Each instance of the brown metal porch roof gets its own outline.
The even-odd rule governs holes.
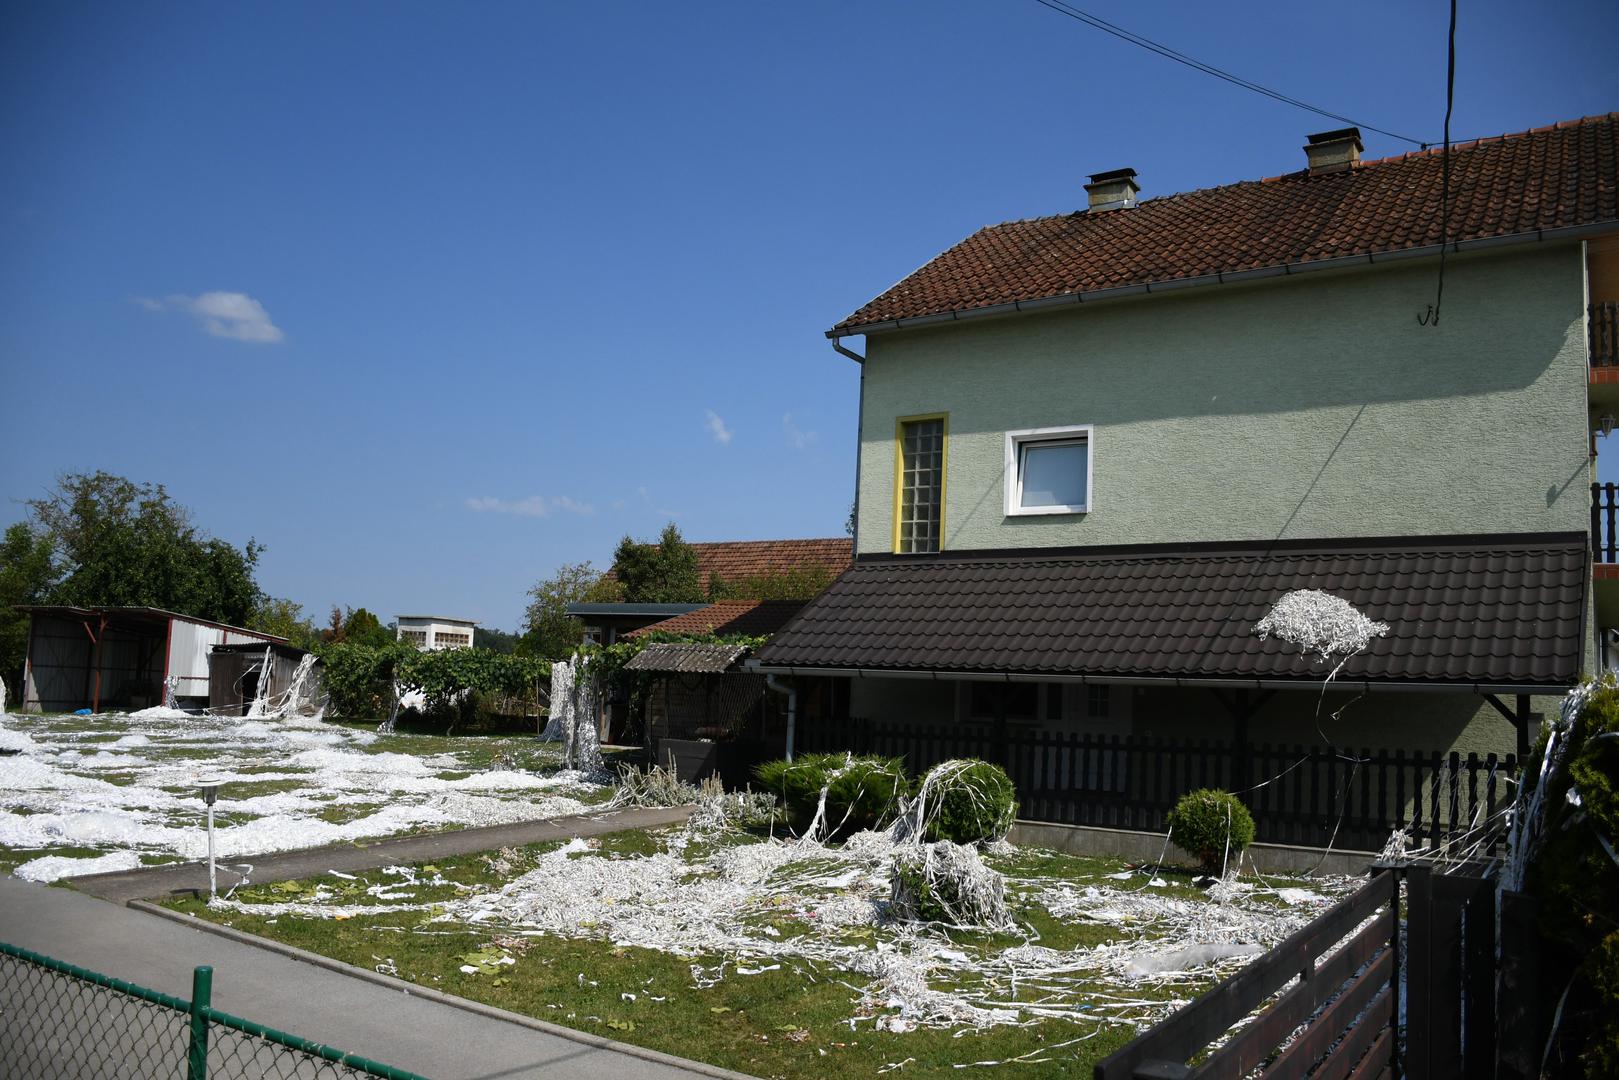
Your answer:
[[[1561,533],[1083,549],[911,556],[864,556],[757,653],[762,669],[1069,678],[1146,682],[1319,683],[1331,667],[1274,638],[1261,641],[1252,629],[1282,594],[1299,588],[1333,593],[1391,629],[1346,663],[1338,677],[1342,684],[1557,692],[1579,679],[1584,648],[1584,611],[1590,571],[1584,534]]]

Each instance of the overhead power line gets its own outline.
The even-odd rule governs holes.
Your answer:
[[[1234,85],[1277,101],[1336,121],[1401,140],[1425,149],[1433,143],[1394,132],[1316,106],[1192,57],[1072,6],[1063,0],[1035,0],[1045,7],[1143,49]]]

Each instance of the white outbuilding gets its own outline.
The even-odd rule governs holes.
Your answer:
[[[424,650],[431,650],[473,647],[476,623],[472,620],[430,615],[401,615],[396,617],[398,640],[413,644]]]

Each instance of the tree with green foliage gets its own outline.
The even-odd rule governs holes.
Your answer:
[[[395,683],[403,691],[419,690],[425,695],[428,714],[449,715],[464,723],[493,695],[528,696],[549,674],[549,663],[537,657],[499,654],[480,648],[421,650],[407,643],[391,641],[378,646],[351,642],[322,642],[317,648],[333,715],[351,718],[386,717],[392,708]]]
[[[634,603],[698,603],[706,599],[698,571],[697,555],[694,548],[684,540],[675,524],[671,521],[664,529],[656,543],[639,542],[627,535],[621,540],[615,552],[613,571],[624,590],[624,600]]]
[[[381,648],[393,643],[397,636],[395,631],[383,626],[377,617],[364,608],[340,607],[334,604],[331,609],[327,625],[319,634],[321,641],[333,644],[350,644]]]
[[[65,474],[45,497],[28,501],[34,533],[50,543],[53,577],[46,601],[55,604],[153,606],[195,617],[239,625],[249,622],[262,597],[253,575],[263,548],[251,538],[243,550],[202,532],[192,523],[189,510],[172,500],[162,485],[141,484],[99,470],[92,474]]]
[[[299,648],[310,649],[320,640],[320,635],[311,621],[302,616],[302,606],[290,600],[265,596],[261,600],[247,623],[247,628],[288,639],[291,644]]]
[[[1531,793],[1539,798],[1538,842],[1531,840],[1523,891],[1534,897],[1537,912],[1540,986],[1527,985],[1522,993],[1560,1000],[1561,1023],[1551,1035],[1548,1076],[1612,1077],[1619,1074],[1619,919],[1615,919],[1615,897],[1619,897],[1619,860],[1614,854],[1619,835],[1619,677],[1606,671],[1588,686],[1577,713],[1543,726],[1535,750],[1521,773],[1529,782],[1519,793],[1515,813],[1535,835]],[[1561,750],[1546,762],[1552,729],[1556,729]]]
[[[623,589],[617,582],[609,580],[588,561],[561,566],[551,578],[536,584],[528,593],[531,599],[525,614],[524,630],[517,652],[547,660],[566,659],[583,640],[584,627],[582,621],[567,614],[568,604],[591,602],[614,602],[623,598]]]
[[[47,536],[25,521],[8,526],[0,543],[0,679],[4,679],[10,700],[20,700],[28,643],[29,614],[14,610],[14,605],[43,604],[57,575],[52,554],[52,544]]]
[[[832,582],[832,574],[824,566],[802,566],[772,573],[751,575],[729,582],[717,574],[710,574],[708,596],[709,601],[728,600],[810,600],[821,594]]]
[[[475,627],[473,638],[473,647],[488,650],[498,655],[512,655],[517,653],[521,639],[519,635],[491,628]]]

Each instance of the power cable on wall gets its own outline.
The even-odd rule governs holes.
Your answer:
[[[1454,100],[1456,0],[1451,0],[1448,37],[1447,96],[1443,135],[1440,220],[1441,246],[1436,298],[1425,314],[1417,316],[1419,323],[1425,326],[1435,326],[1439,324],[1447,252],[1449,243],[1450,126]]]

